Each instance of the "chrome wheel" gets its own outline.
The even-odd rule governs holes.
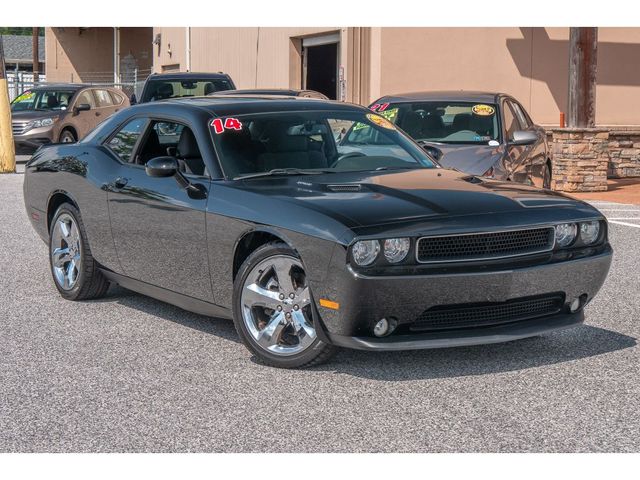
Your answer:
[[[241,312],[244,325],[257,344],[263,349],[276,355],[287,356],[300,353],[309,347],[316,338],[316,332],[313,326],[310,294],[302,264],[298,259],[287,255],[276,255],[267,258],[256,265],[248,274],[243,285],[241,296]]]
[[[65,290],[71,290],[76,285],[80,269],[81,252],[80,237],[79,230],[73,217],[67,213],[63,213],[57,219],[52,232],[50,247],[51,261],[53,273],[55,280],[60,287]]]

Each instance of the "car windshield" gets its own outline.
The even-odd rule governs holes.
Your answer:
[[[211,79],[165,80],[159,79],[157,80],[148,80],[144,90],[141,102],[147,102],[170,98],[201,96],[207,95],[219,91],[229,90],[233,88],[229,80],[221,79]]]
[[[11,111],[14,112],[31,110],[54,111],[59,111],[67,109],[75,92],[72,90],[66,90],[48,89],[46,90],[27,90],[13,100],[11,104]]]
[[[332,172],[431,168],[435,165],[421,148],[396,129],[394,125],[376,114],[363,112],[282,112],[214,118],[210,122],[211,133],[226,176],[230,178],[268,174],[298,174]]]
[[[433,101],[431,102],[381,103],[371,106],[372,109],[398,126],[417,141],[421,141],[451,144],[463,144],[492,145],[499,140],[499,130],[496,105],[473,102]]]

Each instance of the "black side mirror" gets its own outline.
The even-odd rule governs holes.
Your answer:
[[[162,156],[153,158],[146,162],[145,169],[148,176],[155,177],[168,177],[175,176],[178,172],[178,163],[176,158],[168,156]]]
[[[137,103],[137,98],[135,93],[133,93],[130,97],[130,105],[136,105]]]
[[[76,116],[79,112],[83,111],[87,111],[91,109],[91,107],[89,104],[83,103],[81,104],[79,104],[74,107],[74,113]]]
[[[523,145],[521,146],[532,145],[538,141],[538,136],[536,133],[529,131],[523,131],[519,130],[513,132],[512,138],[509,143],[512,145]]]

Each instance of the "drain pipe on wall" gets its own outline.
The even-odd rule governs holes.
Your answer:
[[[120,83],[120,27],[114,27],[113,44],[113,83],[116,84]]]
[[[185,30],[185,36],[186,34],[185,43],[185,47],[186,67],[186,71],[189,72],[191,71],[191,27],[186,27]]]

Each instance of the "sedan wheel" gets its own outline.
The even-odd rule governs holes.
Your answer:
[[[81,259],[81,248],[79,230],[74,220],[69,214],[63,213],[57,219],[53,229],[50,248],[51,250],[51,260],[54,278],[59,287],[67,291],[71,290],[75,286],[78,279]]]
[[[66,130],[61,134],[60,138],[60,142],[63,143],[74,143],[77,141],[74,135],[71,131],[67,130]]]
[[[320,341],[314,322],[314,308],[312,297],[303,265],[292,249],[283,244],[275,243],[262,246],[250,255],[239,271],[234,287],[234,322],[244,344],[264,363],[283,368],[293,368],[317,364],[329,358],[334,351],[333,347]]]

